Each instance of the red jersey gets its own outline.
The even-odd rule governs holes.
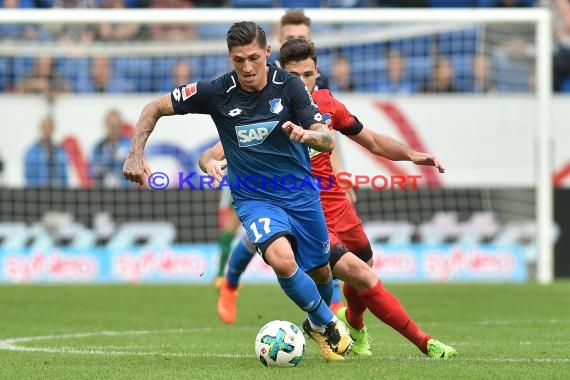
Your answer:
[[[330,160],[330,153],[326,152],[319,152],[310,148],[311,167],[313,176],[318,180],[321,188],[320,196],[323,210],[328,224],[335,224],[335,216],[341,215],[340,210],[346,207],[347,198],[344,191],[340,189],[333,172]],[[363,125],[347,110],[345,106],[332,95],[329,90],[322,89],[313,91],[312,96],[318,107],[321,114],[329,129],[334,129],[345,135],[355,135],[361,132]]]

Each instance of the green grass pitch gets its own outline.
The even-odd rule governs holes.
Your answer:
[[[351,356],[341,363],[327,363],[321,360],[317,346],[309,340],[307,353],[297,368],[264,368],[254,354],[254,340],[259,327],[272,319],[284,319],[300,324],[304,316],[275,285],[244,285],[240,290],[238,318],[234,326],[227,326],[218,320],[215,310],[217,291],[213,286],[152,285],[82,286],[0,286],[0,379],[265,379],[439,379],[570,379],[570,282],[558,282],[551,286],[490,284],[486,285],[386,285],[400,300],[423,329],[443,341],[456,346],[459,356],[451,361],[427,360],[412,344],[368,313],[365,318],[373,340],[373,356],[366,358]]]

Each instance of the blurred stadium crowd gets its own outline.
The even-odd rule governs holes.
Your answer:
[[[529,92],[534,90],[534,54],[532,50],[534,31],[533,25],[490,25],[484,28],[472,25],[453,30],[438,31],[406,38],[392,38],[369,43],[319,46],[319,67],[328,76],[332,91],[376,92],[389,94],[438,93]],[[19,55],[0,54],[0,93],[44,93],[49,96],[61,93],[95,93],[168,92],[175,86],[214,77],[228,69],[227,54],[162,55],[158,54],[65,56],[35,55]],[[312,0],[306,1],[283,0],[5,0],[0,0],[0,6],[7,8],[120,8],[279,7],[287,8],[336,7],[518,7],[547,6],[553,8],[555,41],[554,56],[554,87],[555,91],[570,92],[570,2],[566,0]],[[0,25],[0,40],[5,47],[22,42],[66,46],[155,42],[176,43],[224,38],[227,25],[204,25],[188,23],[184,25],[114,25],[110,24],[54,26],[32,25]],[[325,25],[313,25],[313,38],[362,32],[362,25]],[[380,25],[373,30],[380,31],[389,27]]]

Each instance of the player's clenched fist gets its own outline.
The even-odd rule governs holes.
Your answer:
[[[123,167],[123,174],[126,179],[132,182],[137,183],[142,186],[146,181],[151,174],[150,168],[143,156],[140,154],[133,153],[129,153]]]
[[[282,126],[284,132],[288,134],[290,139],[293,141],[297,141],[303,143],[308,143],[312,136],[310,131],[303,128],[295,124],[290,121],[286,121]]]

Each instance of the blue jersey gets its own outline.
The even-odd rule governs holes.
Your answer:
[[[175,88],[171,94],[171,99],[176,114],[198,113],[210,115],[216,126],[224,149],[228,164],[228,183],[222,182],[222,186],[231,186],[234,202],[255,199],[264,199],[286,208],[310,204],[319,196],[318,187],[312,176],[307,145],[289,140],[288,136],[282,129],[282,123],[289,121],[306,128],[315,123],[322,122],[322,116],[308,91],[300,79],[274,66],[269,65],[268,82],[265,88],[258,92],[247,92],[241,88],[235,71],[223,75],[211,81],[202,81]]]

